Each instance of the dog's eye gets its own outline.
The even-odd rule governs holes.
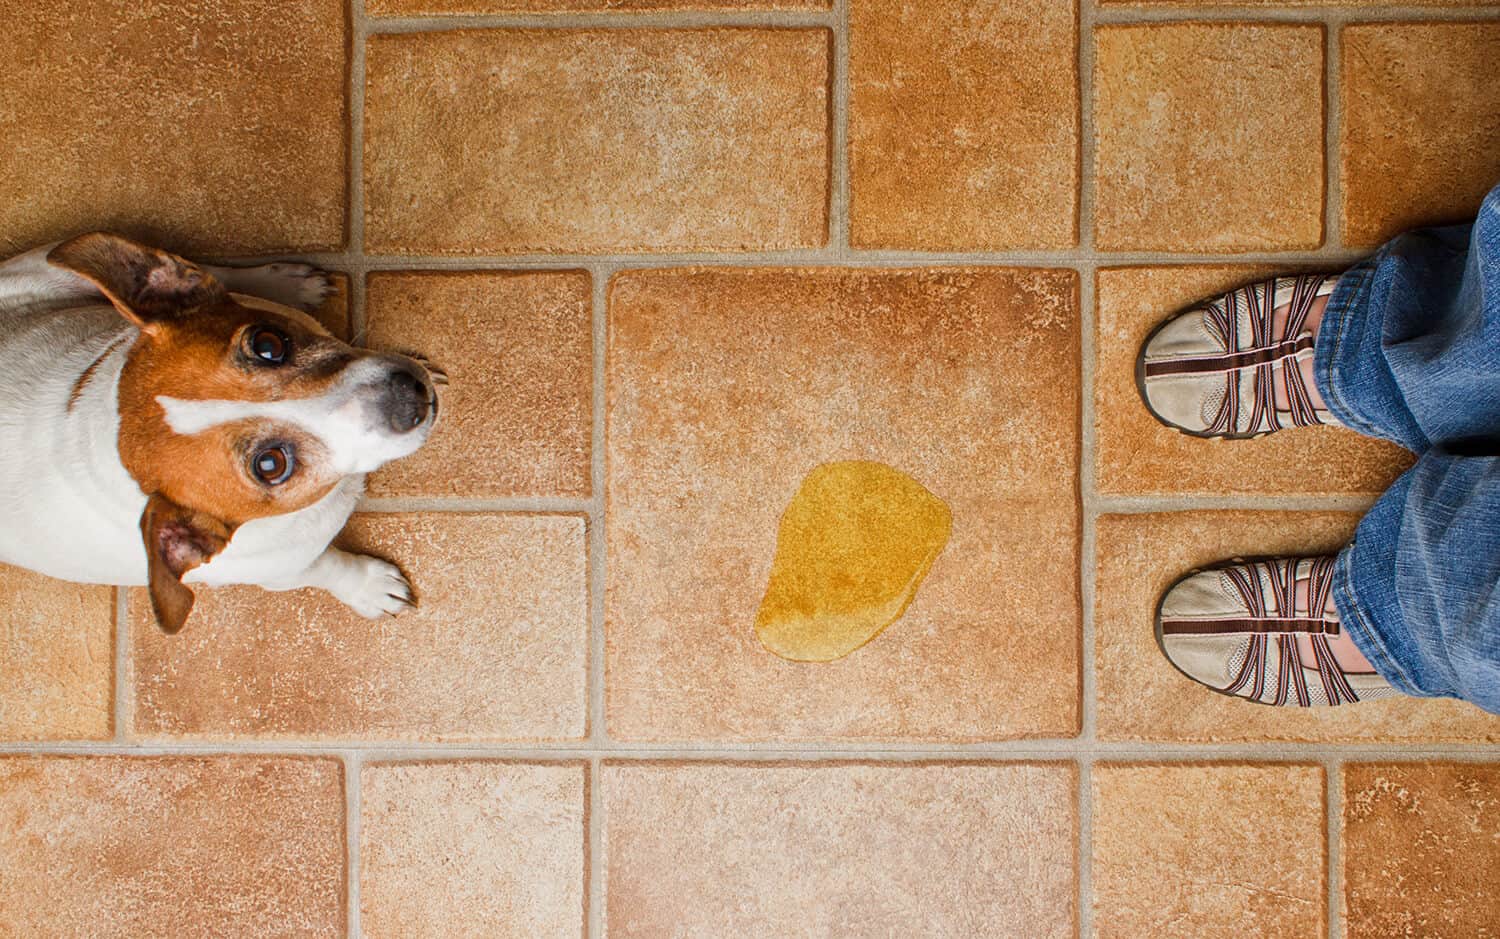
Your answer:
[[[258,361],[273,365],[282,365],[288,357],[291,349],[291,339],[275,329],[264,326],[252,328],[246,335],[246,347],[250,355]]]
[[[273,486],[282,484],[293,474],[296,465],[293,449],[289,445],[279,444],[263,448],[257,451],[252,458],[250,466],[253,475],[263,483]]]

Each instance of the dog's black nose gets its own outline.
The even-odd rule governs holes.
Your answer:
[[[421,426],[428,419],[432,398],[431,390],[421,377],[408,369],[398,369],[389,375],[385,400],[385,412],[391,427],[396,433],[407,433]]]

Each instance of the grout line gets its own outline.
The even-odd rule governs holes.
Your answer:
[[[346,868],[347,935],[353,939],[361,936],[360,911],[360,845],[362,818],[361,772],[363,763],[360,750],[353,750],[344,754],[346,805]]]
[[[1094,935],[1092,885],[1092,784],[1093,760],[1081,759],[1077,763],[1078,782],[1077,805],[1077,819],[1078,839],[1076,849],[1076,859],[1077,935],[1085,939]]]
[[[586,856],[586,909],[585,936],[600,939],[605,936],[604,923],[604,880],[605,860],[603,856],[603,811],[601,761],[598,756],[591,758],[587,771],[585,808],[588,820],[587,825],[585,852]]]
[[[606,503],[606,389],[608,289],[612,271],[607,265],[592,269],[592,378],[591,493],[588,536],[590,653],[588,673],[588,739],[595,750],[609,750],[605,717],[605,592],[607,588],[607,543],[605,537]],[[598,757],[593,756],[588,768],[586,936],[603,937],[602,912],[603,861],[601,848],[603,819]]]
[[[1325,26],[1324,50],[1325,166],[1324,170],[1325,228],[1324,247],[1333,250],[1343,250],[1342,213],[1342,184],[1340,154],[1341,112],[1340,58],[1343,22],[1340,18],[1330,17]]]
[[[849,75],[851,35],[847,0],[834,0],[833,14],[834,18],[830,110],[831,129],[830,136],[829,248],[841,260],[849,258],[850,242],[851,183],[849,173],[849,116],[851,109],[851,96]]]
[[[1327,926],[1329,939],[1339,939],[1342,935],[1342,863],[1341,859],[1342,837],[1342,793],[1343,759],[1331,756],[1325,763],[1327,825],[1326,836]]]
[[[1122,24],[1253,21],[1257,22],[1322,23],[1330,17],[1363,21],[1412,21],[1483,20],[1500,19],[1500,9],[1478,4],[1451,7],[1405,4],[1375,6],[1363,13],[1344,5],[1322,4],[1283,8],[1270,8],[1259,5],[1225,3],[1186,7],[1160,5],[1171,0],[1143,0],[1135,4],[1107,3],[1099,10],[1099,22]]]
[[[494,512],[544,514],[586,514],[594,512],[595,503],[593,498],[549,497],[461,498],[457,497],[366,497],[361,500],[357,511],[377,513],[410,512]]]

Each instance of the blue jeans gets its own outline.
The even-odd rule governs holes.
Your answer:
[[[1418,231],[1399,236],[1341,278],[1329,301],[1316,346],[1314,369],[1318,387],[1335,418],[1358,431],[1395,442],[1419,454],[1416,464],[1393,484],[1361,522],[1354,540],[1339,556],[1333,596],[1342,621],[1356,646],[1392,686],[1410,695],[1456,697],[1500,714],[1500,189],[1488,194],[1473,224]]]

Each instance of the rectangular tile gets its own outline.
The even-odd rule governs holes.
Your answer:
[[[1341,428],[1293,428],[1250,441],[1207,440],[1188,436],[1157,421],[1142,403],[1136,380],[1136,361],[1145,338],[1161,323],[1197,303],[1242,285],[1284,272],[1270,267],[1226,266],[1099,269],[1096,278],[1097,313],[1095,339],[1095,485],[1101,493],[1124,495],[1216,495],[1232,493],[1333,495],[1381,493],[1412,461],[1410,454],[1395,445],[1371,439]]]
[[[585,929],[587,768],[583,763],[531,764],[490,761],[372,763],[361,768],[360,884],[361,930],[367,936],[451,937],[530,936],[579,937]]]
[[[472,253],[747,250],[820,246],[827,238],[830,32],[822,29],[475,30],[374,36],[368,41],[365,131],[366,248],[374,253]]]
[[[611,735],[629,740],[984,739],[1074,734],[1078,726],[1078,328],[1076,275],[1068,271],[983,269],[855,270],[717,270],[626,272],[612,281],[609,307],[607,509],[607,718]],[[831,664],[787,661],[764,648],[752,629],[777,545],[778,520],[804,477],[819,465],[842,460],[879,461],[911,476],[951,508],[952,535],[899,621],[862,648]]]
[[[1324,771],[1321,766],[1272,764],[1098,764],[1092,772],[1092,879],[1095,928],[1099,939],[1149,936],[1153,939],[1238,939],[1248,935],[1314,937],[1326,936],[1326,840]]]
[[[345,925],[345,791],[340,761],[318,758],[232,756],[228,757],[0,757],[0,878],[0,935],[60,937],[207,935],[230,937],[342,937]]]
[[[756,764],[606,764],[603,771],[605,923],[610,936],[749,936],[914,935],[1070,937],[1076,933],[1076,769],[1073,765],[833,764]]]
[[[1343,771],[1343,919],[1348,939],[1397,939],[1409,936],[1489,936],[1500,922],[1500,891],[1496,887],[1496,873],[1500,871],[1500,814],[1496,810],[1500,784],[1500,763],[1392,763],[1388,764],[1348,764]]]
[[[383,272],[369,275],[366,299],[366,341],[372,348],[419,351],[446,371],[451,383],[442,390],[439,421],[428,443],[415,454],[371,475],[367,492],[373,496],[447,496],[477,498],[528,496],[588,497],[591,483],[592,389],[592,284],[587,271],[553,272]]]
[[[143,590],[131,592],[133,735],[138,738],[337,738],[449,740],[576,739],[584,736],[588,632],[585,520],[579,517],[419,513],[356,516],[338,543],[397,562],[414,585],[420,606],[393,619],[366,621],[320,590],[269,593],[253,587],[197,589],[197,605],[183,633],[168,637],[155,628]]]
[[[1236,23],[1183,23],[1096,27],[1095,32],[1094,99],[1096,197],[1095,240],[1100,249],[1224,252],[1313,249],[1323,242],[1324,146],[1322,26]]]
[[[1047,0],[1003,0],[978,6],[964,0],[853,0],[849,5],[849,113],[850,239],[855,247],[936,250],[982,250],[1067,247],[1076,244],[1079,128],[1076,3]]]
[[[11,64],[0,76],[0,139],[0,244],[7,254],[90,229],[109,228],[180,251],[243,254],[296,250],[338,250],[344,246],[347,187],[347,3],[337,0],[270,6],[250,0],[168,0],[148,5],[125,5],[97,0],[59,5],[0,0],[0,60]]]
[[[461,15],[468,14],[605,12],[614,13],[701,10],[828,10],[833,0],[366,0],[365,11],[373,16]]]
[[[106,586],[71,584],[10,566],[0,565],[0,741],[108,739],[113,733],[113,691],[114,589]]]
[[[1339,512],[1196,511],[1154,514],[1099,516],[1096,530],[1095,655],[1099,739],[1195,742],[1253,742],[1275,740],[1341,743],[1380,742],[1500,742],[1500,718],[1453,700],[1401,698],[1364,702],[1332,708],[1274,708],[1221,695],[1180,674],[1156,647],[1153,622],[1160,595],[1190,569],[1237,556],[1314,555],[1339,551],[1353,534],[1359,515]]]
[[[1345,26],[1340,37],[1342,219],[1343,239],[1349,245],[1376,245],[1404,230],[1427,225],[1472,220],[1484,194],[1500,180],[1500,101],[1494,93],[1494,63],[1500,55],[1500,23],[1374,23]]]

